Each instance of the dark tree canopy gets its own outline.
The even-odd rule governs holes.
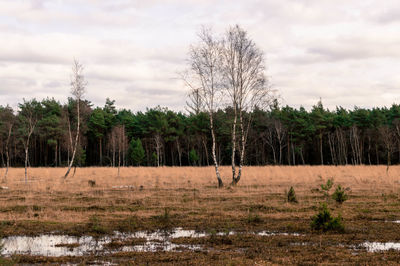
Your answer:
[[[400,162],[400,106],[395,104],[390,107],[368,109],[355,107],[352,111],[338,106],[335,110],[327,110],[320,101],[309,111],[303,108],[296,109],[289,106],[280,107],[277,103],[267,110],[255,109],[252,113],[252,123],[247,142],[247,155],[245,165],[283,164],[287,165],[312,164],[340,165],[345,164],[396,164]],[[136,165],[147,166],[212,165],[210,146],[211,141],[208,114],[203,112],[187,114],[158,107],[135,113],[129,110],[118,110],[113,101],[108,100],[104,107],[93,107],[89,101],[81,101],[81,111],[82,127],[77,154],[79,158],[75,164],[85,166],[113,166],[113,152],[121,151],[121,166]],[[33,166],[66,166],[71,156],[70,137],[67,124],[73,133],[76,126],[75,100],[69,99],[66,105],[49,98],[41,101],[33,100],[23,102],[17,112],[9,107],[0,106],[0,164],[5,167],[7,160],[7,147],[11,166],[24,166],[25,148],[30,125],[34,126],[29,142],[28,165]],[[214,118],[218,146],[216,148],[217,158],[223,166],[231,163],[230,119],[233,112],[231,108],[217,110]],[[122,125],[128,142],[118,149],[109,144],[113,129]],[[7,145],[8,131],[12,123],[11,134]],[[136,155],[132,158],[133,152],[129,153],[134,147]]]

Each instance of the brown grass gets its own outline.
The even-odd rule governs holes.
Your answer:
[[[141,185],[147,188],[198,188],[206,186],[215,186],[216,182],[214,167],[133,167],[121,168],[121,176],[117,177],[117,169],[108,167],[91,167],[87,168],[79,168],[74,177],[70,176],[65,180],[61,177],[66,173],[66,168],[29,168],[28,186],[24,181],[24,168],[13,168],[9,170],[8,180],[4,185],[13,190],[45,191],[49,190],[53,191],[80,192],[91,190],[88,184],[88,180],[95,180],[97,189],[110,189],[114,186],[132,185],[137,188]],[[351,186],[354,191],[380,190],[384,191],[399,187],[400,177],[400,166],[392,166],[387,174],[385,166],[340,166],[336,167],[328,166],[264,166],[262,167],[244,167],[244,176],[240,182],[240,187],[256,186],[268,186],[270,192],[281,192],[279,188],[289,186],[314,187],[316,182],[323,181],[333,177],[336,183],[340,183],[346,186]],[[231,167],[221,167],[221,171],[225,184],[230,184]],[[2,170],[0,175],[4,174]]]
[[[362,252],[358,257],[340,244],[356,244],[366,240],[373,241],[399,241],[400,224],[385,222],[400,219],[400,166],[392,166],[387,174],[385,166],[270,166],[266,167],[246,167],[238,187],[217,189],[213,167],[149,168],[121,168],[121,176],[117,178],[117,170],[112,168],[80,168],[74,177],[62,178],[66,168],[29,168],[29,183],[24,183],[24,169],[16,168],[10,169],[7,183],[1,185],[10,189],[0,190],[0,232],[6,235],[21,234],[34,234],[57,231],[72,234],[100,234],[118,230],[122,231],[151,230],[168,227],[181,227],[208,231],[213,230],[219,231],[232,230],[244,232],[263,230],[305,233],[302,237],[278,236],[267,239],[253,236],[242,237],[232,236],[219,242],[214,239],[202,239],[202,243],[214,247],[216,254],[191,255],[186,253],[179,255],[181,259],[186,258],[190,263],[209,264],[221,260],[225,264],[235,261],[274,263],[313,263],[348,262],[368,264],[382,258],[394,262],[400,259],[399,253],[387,252],[379,254]],[[329,199],[329,205],[334,215],[341,214],[344,218],[346,230],[344,234],[337,233],[322,235],[310,230],[310,217],[315,214],[320,203],[326,201],[323,195],[315,190],[329,178],[333,178],[335,184],[331,191],[339,184],[350,189],[350,199],[341,206]],[[142,262],[161,263],[170,255],[152,255],[124,254],[123,258],[135,258]],[[299,204],[285,203],[285,193],[290,187],[294,186]],[[226,185],[230,183],[231,167],[222,167],[221,171]],[[309,242],[308,247],[290,246],[290,242]],[[90,186],[89,180],[95,181],[95,186]],[[237,249],[247,251],[238,253]],[[326,255],[321,260],[321,253]]]

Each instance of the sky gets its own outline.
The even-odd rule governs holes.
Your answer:
[[[202,25],[213,28],[216,33],[223,34],[229,26],[237,24],[244,28],[266,56],[267,73],[270,83],[280,96],[282,104],[309,109],[321,98],[324,106],[332,110],[338,105],[350,109],[355,106],[368,108],[387,106],[400,102],[400,2],[396,0],[247,0],[240,1],[228,0],[35,0],[0,0],[0,105],[10,104],[13,108],[24,99],[53,97],[64,104],[70,95],[70,78],[73,59],[77,59],[85,66],[84,73],[88,83],[85,98],[97,106],[103,106],[107,97],[115,100],[117,107],[138,111],[159,105],[178,111],[184,111],[187,89],[178,74],[186,69],[189,47],[197,41],[197,33]]]

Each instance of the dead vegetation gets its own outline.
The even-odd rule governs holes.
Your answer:
[[[78,169],[74,178],[63,180],[64,168],[30,168],[31,182],[24,183],[24,169],[9,169],[7,182],[8,189],[0,191],[0,231],[2,235],[35,235],[43,233],[58,232],[76,236],[109,234],[114,231],[131,232],[142,230],[154,230],[178,227],[200,230],[209,233],[209,237],[197,239],[185,238],[174,240],[183,244],[199,244],[212,247],[212,251],[144,254],[133,252],[114,254],[111,259],[117,262],[127,262],[161,264],[184,261],[190,264],[227,264],[232,263],[253,264],[342,263],[349,262],[365,264],[394,263],[400,259],[399,251],[390,251],[379,253],[369,253],[364,250],[355,251],[348,248],[366,241],[399,241],[400,224],[389,221],[400,220],[400,167],[393,166],[387,176],[385,166],[361,166],[327,167],[298,166],[294,167],[248,167],[244,169],[245,175],[238,187],[218,189],[212,167],[152,168],[121,168],[119,178],[114,168],[90,168]],[[328,202],[328,208],[334,217],[342,216],[345,232],[322,232],[312,230],[310,226],[311,219],[318,211],[321,202]],[[319,188],[333,178],[335,183],[347,188],[348,199],[340,205],[330,197],[326,197]],[[73,258],[36,258],[18,255],[15,259],[20,263],[73,262]],[[249,234],[265,230],[276,232],[299,233],[302,236],[278,235],[265,237]],[[286,191],[291,186],[296,188],[297,204],[288,203]],[[221,176],[229,178],[230,168],[222,167]],[[218,235],[214,232],[242,232],[237,235]],[[95,186],[88,185],[90,180],[95,182]]]

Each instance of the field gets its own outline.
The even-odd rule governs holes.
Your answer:
[[[24,183],[24,169],[16,168],[10,169],[8,178],[0,191],[0,234],[5,239],[11,236],[67,235],[72,236],[91,236],[95,239],[103,239],[116,231],[125,233],[143,231],[150,232],[173,231],[177,228],[204,233],[197,237],[185,235],[170,238],[168,243],[180,248],[165,251],[160,248],[146,252],[138,250],[117,248],[124,246],[139,246],[148,240],[137,236],[111,241],[106,247],[115,251],[107,253],[92,252],[83,256],[41,256],[33,254],[21,254],[3,258],[2,263],[93,263],[102,264],[106,262],[121,264],[207,264],[220,265],[309,264],[397,264],[400,260],[400,248],[373,252],[366,243],[378,242],[383,243],[394,242],[395,247],[400,241],[400,166],[392,166],[387,173],[385,166],[269,166],[269,167],[244,167],[244,175],[238,186],[217,189],[214,171],[211,167],[198,168],[192,167],[170,168],[121,168],[121,175],[117,177],[117,170],[112,168],[79,168],[74,177],[62,178],[66,168],[30,168],[28,183]],[[317,213],[321,202],[326,202],[334,217],[340,214],[345,228],[343,232],[325,232],[312,230],[310,226],[311,218]],[[338,184],[348,189],[349,199],[342,204],[338,204],[321,192],[321,185],[331,178],[335,181],[329,193],[332,194]],[[299,203],[287,203],[285,194],[293,185]],[[221,171],[225,184],[229,185],[230,167],[222,167]],[[66,250],[74,250],[80,244],[62,243]]]

